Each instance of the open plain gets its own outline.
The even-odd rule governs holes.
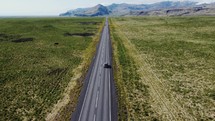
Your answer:
[[[115,18],[111,18],[111,33],[113,42],[115,65],[115,78],[118,90],[119,106],[119,112],[118,112],[120,120],[151,120],[178,121],[187,120],[191,121],[202,120],[215,120],[215,37],[215,17],[123,17],[117,17]]]
[[[215,17],[196,17],[109,17],[105,24],[105,18],[33,18],[0,18],[0,120],[4,121],[9,120],[46,120],[51,121],[56,120],[61,121],[70,120],[73,112],[78,109],[78,99],[81,94],[81,90],[87,90],[87,84],[90,83],[89,93],[84,93],[87,101],[85,105],[97,108],[105,105],[102,102],[108,103],[107,98],[93,98],[96,97],[112,97],[115,92],[107,93],[107,87],[101,89],[98,84],[109,83],[106,78],[101,79],[101,74],[111,75],[112,81],[112,70],[103,67],[105,63],[110,64],[114,74],[114,80],[109,87],[113,87],[115,82],[116,90],[118,101],[118,117],[120,121],[130,120],[133,121],[153,121],[157,120],[164,121],[197,121],[201,120],[208,121],[215,119],[215,31]],[[81,112],[84,112],[82,117],[78,115],[79,120],[84,119],[88,116],[93,119],[101,119],[100,110],[97,117],[88,114],[88,110],[94,110],[94,108],[81,106]],[[109,108],[101,109],[116,109],[114,103],[109,99]],[[107,120],[115,120],[113,116],[115,113],[111,112],[111,117],[103,116]],[[98,71],[92,71],[94,76],[87,78],[92,69],[96,67]],[[104,89],[103,93],[95,93],[98,85],[98,91]],[[113,47],[113,51],[109,42],[110,38]],[[99,46],[99,39],[102,44]],[[113,60],[111,56],[112,51],[113,53]],[[95,102],[95,106],[90,104]]]
[[[0,21],[0,92],[0,121],[13,120],[13,121],[26,120],[46,120],[44,119],[50,120],[59,112],[61,108],[69,103],[70,97],[74,92],[69,92],[77,85],[76,82],[85,71],[88,66],[95,51],[95,46],[98,40],[101,31],[99,31],[103,24],[104,18],[1,18]],[[69,118],[72,112],[70,111]]]

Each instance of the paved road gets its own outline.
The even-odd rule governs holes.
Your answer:
[[[108,19],[106,19],[106,22],[102,33],[100,42],[98,46],[97,47],[97,52],[94,58],[86,78],[84,86],[82,90],[81,95],[79,98],[79,102],[77,106],[75,111],[72,116],[72,121],[116,121],[117,119],[117,110],[115,90],[113,80],[113,75],[112,68],[104,68],[104,63],[112,64],[112,51],[109,32],[109,28]]]

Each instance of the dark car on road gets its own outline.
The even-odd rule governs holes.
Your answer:
[[[112,68],[110,67],[112,66],[107,63],[105,63],[104,66],[104,68]]]

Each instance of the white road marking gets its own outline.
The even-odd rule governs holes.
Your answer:
[[[94,116],[93,121],[96,121],[96,114],[94,114]]]
[[[104,56],[102,53],[102,61]]]
[[[111,96],[110,83],[110,73],[109,76],[109,109],[110,113],[109,111],[109,117],[110,119],[109,120],[111,121]]]
[[[86,101],[86,96],[87,98],[86,94],[88,94],[90,85],[90,81],[87,86],[87,90],[85,94],[84,101],[82,105],[81,111],[79,117],[78,121],[80,121],[83,113],[83,109],[85,105]],[[102,52],[98,53],[98,55],[96,59],[97,59],[98,59],[99,62],[99,55],[99,54],[103,54],[101,53]],[[92,73],[93,71],[94,70],[96,66],[94,65],[92,69]],[[89,79],[89,81],[93,78],[92,74]],[[102,47],[97,48],[100,50]],[[96,63],[97,60],[95,60],[95,65]],[[102,40],[101,41],[102,43]],[[101,43],[101,45],[102,45],[102,44]],[[104,45],[104,44],[103,43],[103,45]],[[95,55],[95,57],[96,57],[96,56]]]
[[[98,101],[99,95],[99,91],[97,91],[96,103],[95,108],[99,107],[98,106]]]
[[[79,116],[79,120],[78,121],[82,120],[81,119],[81,117],[83,112],[83,108],[85,104],[86,100],[86,95],[85,95],[83,104],[81,110],[81,112]],[[90,91],[89,90],[90,81],[87,86],[87,90],[85,94],[86,94]],[[94,66],[92,70],[93,71],[96,66]],[[89,80],[93,77],[91,75]]]
[[[105,56],[109,54],[109,50],[108,52],[105,52],[109,49],[106,49],[106,46],[110,44],[105,42],[105,41],[109,41],[109,38],[108,33],[109,35],[108,29],[109,31],[108,27],[103,28],[105,29],[103,35],[102,34],[103,38],[102,36],[103,39],[101,39],[101,43],[102,43],[99,48],[99,50],[102,50],[98,53],[98,57],[94,56],[95,62],[95,64],[97,64],[96,62],[101,63],[101,67],[100,68],[98,63],[98,66],[93,67],[92,71],[94,71],[95,67],[98,67],[98,71],[100,71],[99,74],[100,75],[99,84],[97,92],[96,100],[95,105],[96,103],[95,108],[99,107],[98,106],[99,94],[100,93],[99,90],[102,79],[101,80],[102,76],[101,78],[103,67],[103,63],[101,62],[106,61],[105,59],[107,57],[107,62],[109,62],[109,59],[112,59],[108,56]],[[111,74],[107,72],[108,76],[109,80],[108,78],[109,84],[109,96],[108,94],[109,98],[109,121],[111,121],[112,114],[111,113],[111,84],[110,86],[111,82]],[[86,98],[87,96],[85,95],[83,104],[81,110],[81,112],[79,116],[79,120],[77,121],[80,121],[82,116],[83,107],[84,107],[86,102]],[[87,88],[87,90],[85,94],[89,94],[88,93],[90,89],[89,88],[90,83],[88,83]],[[94,112],[93,119],[93,121],[96,121],[96,112]],[[89,80],[92,80],[90,79],[94,77],[96,76],[91,77],[93,76],[91,75]],[[107,27],[108,26],[108,22],[106,22]],[[100,57],[102,56],[102,58],[98,58]],[[104,56],[106,57],[104,59]]]

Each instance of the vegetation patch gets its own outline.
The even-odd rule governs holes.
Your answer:
[[[67,95],[65,103],[73,93],[69,92],[73,89],[76,90],[75,85],[70,85],[78,80],[70,80],[82,74],[76,74],[77,69],[81,64],[85,58],[86,48],[90,47],[88,51],[94,47],[90,46],[96,42],[92,39],[96,36],[81,38],[83,37],[66,37],[61,34],[68,31],[72,33],[76,32],[81,33],[95,29],[92,33],[97,36],[97,34],[101,25],[81,25],[77,23],[84,21],[95,22],[102,22],[104,18],[30,18],[8,18],[6,19],[0,19],[0,31],[1,35],[0,54],[0,116],[2,121],[12,120],[16,121],[25,120],[37,120],[41,121],[45,120],[47,114],[51,112],[53,107],[60,99],[64,99],[66,94]],[[31,37],[36,38],[36,41],[29,41],[30,39],[26,37]],[[58,29],[44,29],[44,25],[46,28],[51,28],[55,27]],[[59,109],[63,108],[66,104],[64,104],[57,108]],[[13,40],[17,40],[18,44],[14,44]],[[57,47],[54,43],[60,43]],[[88,54],[89,57],[92,54]],[[70,88],[67,88],[69,84]],[[83,29],[85,26],[86,30]]]
[[[135,61],[141,69],[139,71],[143,79],[143,83],[148,86],[150,100],[148,102],[152,110],[156,115],[158,120],[210,120],[214,119],[214,108],[210,107],[215,107],[214,98],[214,91],[207,91],[210,90],[214,90],[215,84],[215,72],[215,43],[214,38],[215,24],[215,17],[128,17],[124,18],[112,18],[113,23],[116,25],[116,29],[123,41],[124,45],[131,45],[125,47],[129,50],[133,50],[137,51],[135,58],[140,61]]]
[[[73,80],[77,80],[74,82],[75,81],[71,81],[66,89],[68,92],[68,90],[70,91],[65,94],[64,98],[57,103],[52,110],[52,112],[47,115],[46,120],[50,121],[55,120],[60,121],[71,120],[71,116],[74,111],[75,111],[81,90],[84,82],[83,81],[88,70],[88,66],[89,67],[92,60],[92,58],[96,51],[96,46],[98,42],[100,39],[100,35],[102,31],[104,22],[103,20],[103,24],[99,27],[99,32],[94,36],[93,41],[88,47],[85,51],[83,55],[85,57],[81,65],[75,69],[73,70],[75,74],[74,78],[71,79]],[[57,108],[61,106],[62,105],[66,105],[61,108]]]
[[[100,22],[79,22],[79,24],[86,25],[96,25],[102,23]]]
[[[80,36],[84,37],[93,36],[95,34],[93,33],[65,33],[64,36]]]
[[[32,41],[35,39],[33,38],[21,38],[21,36],[19,35],[10,34],[6,34],[0,33],[0,42],[3,41],[10,41],[15,43],[26,42]]]
[[[14,35],[8,34],[0,33],[0,42],[6,41],[10,41],[16,39],[21,37],[18,35]]]
[[[4,34],[0,34],[0,37],[3,38],[8,38],[8,35]]]
[[[59,43],[55,42],[57,43],[54,43],[55,46],[59,45]]]
[[[215,99],[215,90],[211,90],[210,92],[209,90],[209,97],[211,97],[214,101]]]
[[[52,75],[58,75],[62,73],[66,73],[68,70],[68,68],[57,68],[53,69],[50,69],[52,70],[48,71],[47,75],[51,76]]]
[[[114,53],[114,60],[115,58],[114,68],[115,80],[117,85],[118,99],[118,111],[119,119],[120,121],[131,120],[135,120],[133,121],[140,120],[157,120],[156,116],[155,116],[153,111],[151,109],[149,102],[150,101],[149,94],[148,86],[144,84],[141,80],[141,77],[138,71],[138,67],[134,60],[134,58],[130,55],[129,51],[125,46],[122,38],[118,34],[114,25],[111,20],[111,37],[113,41]]]
[[[52,25],[44,25],[43,28],[50,29],[56,28]]]
[[[11,41],[15,43],[26,42],[33,41],[35,39],[33,38],[21,38],[19,39],[13,40]]]

